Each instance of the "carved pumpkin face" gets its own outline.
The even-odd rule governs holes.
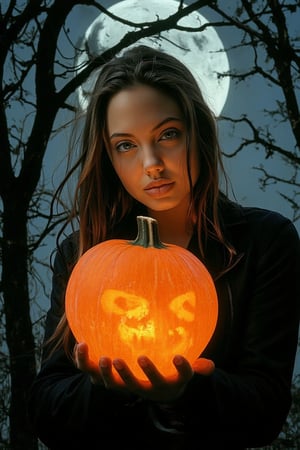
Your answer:
[[[191,363],[199,356],[206,346],[212,335],[217,321],[218,307],[217,297],[213,281],[205,266],[190,252],[177,246],[161,244],[156,231],[156,245],[142,246],[141,242],[147,241],[145,230],[148,224],[135,241],[113,240],[106,241],[91,248],[79,259],[71,275],[66,291],[66,309],[67,319],[77,341],[88,343],[90,358],[97,364],[101,356],[124,359],[139,379],[147,379],[136,361],[138,356],[147,355],[165,376],[172,375],[175,371],[172,361],[175,354],[184,355]],[[150,221],[152,227],[157,227],[156,220],[147,218],[137,218]]]

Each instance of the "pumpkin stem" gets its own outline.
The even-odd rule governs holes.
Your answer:
[[[162,248],[167,248],[167,246],[161,242],[159,235],[158,224],[156,219],[150,217],[144,216],[137,216],[138,233],[136,239],[130,243],[133,245],[138,245],[147,248],[147,247]]]

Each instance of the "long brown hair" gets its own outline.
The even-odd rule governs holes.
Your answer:
[[[216,119],[206,103],[197,82],[186,66],[175,58],[163,52],[144,46],[137,46],[128,50],[121,56],[116,57],[102,67],[91,96],[86,114],[79,159],[62,184],[61,188],[74,171],[74,167],[80,167],[80,174],[75,190],[72,208],[70,212],[69,221],[79,217],[79,241],[77,258],[94,245],[108,238],[110,230],[121,224],[124,217],[138,206],[124,188],[116,174],[108,156],[108,150],[106,144],[106,114],[109,101],[117,92],[136,84],[145,84],[160,90],[175,99],[182,111],[186,124],[189,138],[188,151],[189,155],[189,142],[195,142],[198,152],[200,171],[199,177],[193,188],[190,180],[191,191],[190,214],[195,214],[200,254],[205,261],[205,250],[207,239],[211,237],[223,245],[228,255],[228,265],[235,251],[224,237],[220,223],[218,210],[220,201],[226,199],[219,191],[219,170],[224,174],[217,134]],[[56,342],[55,348],[65,342],[64,347],[68,347],[70,331],[64,315],[53,337]],[[190,174],[189,157],[187,154],[187,165]]]

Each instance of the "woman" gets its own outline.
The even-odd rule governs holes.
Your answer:
[[[47,342],[41,369],[32,387],[29,411],[36,432],[42,441],[52,449],[101,449],[106,445],[121,445],[127,449],[139,447],[143,449],[164,448],[238,449],[267,445],[277,437],[289,412],[291,400],[290,390],[297,342],[299,317],[299,237],[292,223],[278,213],[256,208],[245,208],[230,201],[219,189],[219,171],[222,167],[215,120],[190,72],[175,58],[144,46],[138,46],[106,64],[101,70],[88,107],[82,141],[79,176],[70,221],[78,214],[79,230],[59,244],[54,266],[51,306],[47,316],[45,337]],[[184,247],[196,255],[207,267],[214,279],[218,295],[219,315],[214,335],[195,365],[191,366],[182,355],[173,356],[177,374],[172,380],[163,377],[145,354],[138,361],[150,381],[142,383],[135,379],[124,361],[118,358],[112,361],[105,355],[99,355],[99,366],[89,361],[87,344],[75,342],[64,315],[64,291],[72,268],[80,256],[95,244],[111,238],[134,239],[136,235],[136,216],[142,214],[155,218],[158,222],[162,241]]]

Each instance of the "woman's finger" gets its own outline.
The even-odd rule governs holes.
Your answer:
[[[93,384],[98,384],[102,382],[99,367],[94,362],[89,359],[88,347],[86,343],[77,343],[74,349],[74,357],[75,363],[77,368],[83,372],[89,375]]]
[[[89,357],[88,352],[88,348],[87,344],[83,343],[79,343],[75,345],[74,350],[74,355],[75,363],[78,369],[79,369],[83,371],[87,370]]]
[[[138,357],[138,363],[141,368],[153,386],[158,386],[164,383],[165,379],[153,363],[149,358],[143,355],[142,355]]]
[[[193,375],[193,369],[188,361],[181,355],[175,355],[173,359],[173,363],[177,370],[178,374],[180,380],[185,383],[191,379]]]
[[[122,381],[126,386],[126,388],[132,391],[136,391],[140,386],[138,380],[125,362],[125,361],[119,358],[117,358],[113,360],[112,364],[117,373]]]
[[[212,374],[215,368],[215,365],[213,361],[209,359],[203,358],[198,358],[192,365],[194,372],[202,375],[207,376]]]
[[[110,358],[103,356],[100,359],[99,363],[102,379],[104,384],[106,388],[110,388],[113,386],[114,376],[112,370],[112,362]]]

